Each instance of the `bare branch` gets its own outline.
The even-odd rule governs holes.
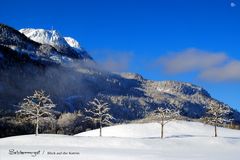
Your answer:
[[[57,105],[53,104],[53,103],[49,95],[45,95],[45,93],[42,89],[41,91],[35,91],[33,95],[32,96],[28,96],[22,100],[24,101],[19,106],[20,109],[15,113],[23,117],[24,117],[25,120],[29,120],[34,121],[37,127],[36,131],[36,135],[37,135],[38,129],[38,123],[40,118],[47,117],[54,117],[54,115],[52,113],[52,108],[53,108]]]
[[[100,124],[100,137],[101,135],[101,129],[102,125],[110,125],[113,123],[110,121],[114,119],[109,113],[110,108],[108,108],[108,103],[104,103],[104,102],[99,100],[96,98],[92,101],[88,103],[93,107],[89,110],[85,108],[85,112],[91,115],[92,116],[87,116],[87,119],[91,120]]]

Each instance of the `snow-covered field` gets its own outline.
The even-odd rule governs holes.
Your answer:
[[[213,133],[213,127],[196,122],[189,122],[179,121],[175,122],[171,122],[165,126],[165,139],[159,139],[160,127],[157,123],[134,124],[120,125],[103,128],[103,137],[98,137],[99,130],[95,130],[82,133],[75,136],[53,135],[41,135],[37,137],[33,135],[4,138],[0,139],[0,160],[26,160],[30,159],[45,160],[123,160],[196,160],[238,160],[240,157],[240,131],[221,128],[218,129],[219,137],[212,137]]]

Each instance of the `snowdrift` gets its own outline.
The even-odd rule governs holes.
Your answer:
[[[160,135],[160,125],[157,123],[144,123],[142,124],[127,124],[119,125],[108,127],[103,128],[103,136],[110,137],[120,137],[141,138],[158,138]],[[164,130],[165,138],[182,137],[210,137],[214,135],[214,131],[212,126],[197,122],[196,122],[174,121],[176,122],[171,122],[165,125]],[[218,132],[220,137],[240,137],[240,131],[223,128],[219,127]],[[75,136],[99,136],[99,129],[95,129],[97,130],[93,130],[78,134]]]
[[[122,159],[133,160],[167,160],[221,160],[235,160],[239,158],[240,144],[240,131],[222,128],[218,128],[219,134],[218,138],[213,137],[213,127],[211,126],[195,122],[190,122],[178,121],[176,122],[171,122],[165,126],[165,139],[160,139],[160,126],[156,123],[134,124],[117,125],[115,126],[103,128],[103,137],[98,137],[99,133],[99,130],[95,130],[82,133],[75,136],[55,135],[41,135],[37,137],[33,135],[19,136],[0,139],[0,160],[25,160],[29,159],[60,160],[82,160],[118,160]],[[30,154],[20,154],[20,152],[27,152]]]

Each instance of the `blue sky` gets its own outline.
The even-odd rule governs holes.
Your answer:
[[[115,71],[123,71],[136,72],[142,74],[145,78],[157,80],[176,80],[190,82],[202,86],[209,91],[212,96],[236,108],[240,109],[240,23],[240,0],[83,0],[51,1],[43,0],[39,1],[31,0],[15,0],[9,1],[1,0],[0,22],[11,26],[18,29],[30,27],[31,28],[41,28],[50,29],[53,27],[65,36],[70,36],[78,40],[85,49],[100,63]]]

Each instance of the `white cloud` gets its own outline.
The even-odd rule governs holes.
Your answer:
[[[232,59],[222,52],[212,52],[204,51],[197,49],[187,49],[181,52],[176,52],[162,57],[155,63],[155,67],[157,67],[162,66],[164,70],[167,74],[173,74],[192,73],[196,73],[198,78],[202,80],[214,82],[230,82],[235,81],[240,82],[240,61]]]
[[[188,49],[181,52],[172,53],[172,54],[162,57],[158,60],[156,64],[159,65],[163,65],[164,69],[165,72],[171,74],[176,74],[180,73],[196,71],[200,71],[213,66],[216,66],[223,63],[225,60],[226,62],[227,56],[223,53],[216,53],[204,51],[196,49]]]
[[[240,81],[240,61],[232,60],[234,61],[231,61],[225,65],[224,66],[211,68],[200,73],[199,77],[204,80],[217,82],[230,81]]]

